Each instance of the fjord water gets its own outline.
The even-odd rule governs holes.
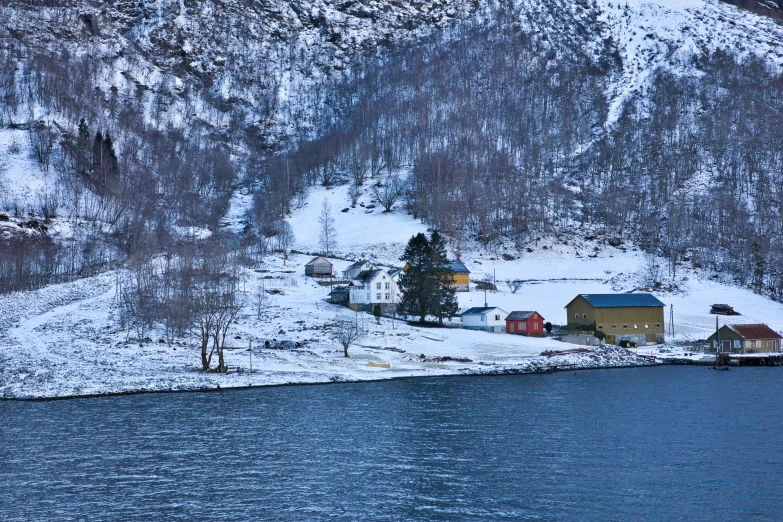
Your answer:
[[[719,373],[703,367],[658,367],[641,369],[586,371],[540,375],[428,378],[369,383],[286,387],[204,393],[152,394],[45,402],[2,402],[0,410],[0,520],[470,520],[503,519],[702,520],[781,519],[783,413],[780,388],[783,372],[776,368],[741,368]]]

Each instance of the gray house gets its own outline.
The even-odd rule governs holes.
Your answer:
[[[333,264],[324,257],[319,256],[314,258],[305,265],[305,275],[312,277],[331,277],[333,274]]]

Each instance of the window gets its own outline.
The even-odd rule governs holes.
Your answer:
[[[536,321],[533,325],[533,329],[536,330],[538,329],[538,324]]]
[[[602,330],[603,329],[603,325],[598,325],[598,329]]]
[[[611,325],[612,330],[613,329],[615,329],[618,327],[616,326],[618,325],[615,324]]]
[[[376,284],[376,289],[379,290],[381,289],[381,283],[379,282],[377,283]]]
[[[485,316],[483,315],[480,316],[481,318],[482,323],[484,320],[485,322]]]
[[[371,294],[368,292],[366,296],[366,300],[369,302],[371,298]]]
[[[734,342],[734,348],[738,348],[737,349],[741,347],[740,341],[736,340]]]
[[[522,330],[526,330],[526,323],[522,322],[520,322],[519,325],[520,325],[520,329]]]
[[[575,313],[575,318],[578,319],[579,319],[579,313]]]
[[[647,324],[645,324],[644,327],[645,329],[649,329],[649,325]]]
[[[390,288],[390,284],[391,283],[387,282],[385,284],[385,290],[389,290]]]
[[[587,318],[587,314],[585,313],[583,313],[583,318]]]
[[[377,293],[376,296],[376,300],[381,300],[381,293]]]
[[[498,321],[500,320],[500,315],[496,314],[495,316],[495,320]]]
[[[656,328],[660,328],[660,323],[656,323]]]
[[[384,298],[385,300],[389,300],[390,299],[389,294],[390,293],[385,293],[384,296],[385,296]]]
[[[638,329],[638,325],[636,324],[633,325],[634,329]]]
[[[625,323],[623,326],[623,329],[627,329],[628,327],[627,323],[626,325]]]

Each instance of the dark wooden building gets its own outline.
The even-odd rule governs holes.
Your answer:
[[[319,256],[314,258],[305,265],[305,275],[312,277],[331,277],[333,274],[333,264],[324,257]]]
[[[569,333],[583,333],[592,334],[597,331],[601,331],[606,335],[607,344],[614,344],[625,339],[640,342],[643,336],[645,342],[664,343],[664,303],[648,293],[631,293],[629,294],[580,294],[566,305],[568,329]]]

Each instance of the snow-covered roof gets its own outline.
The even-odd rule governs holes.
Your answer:
[[[629,294],[581,294],[576,297],[581,297],[594,307],[599,308],[636,307],[663,307],[665,304],[649,293],[633,293]],[[565,306],[568,307],[577,298],[574,298]]]

